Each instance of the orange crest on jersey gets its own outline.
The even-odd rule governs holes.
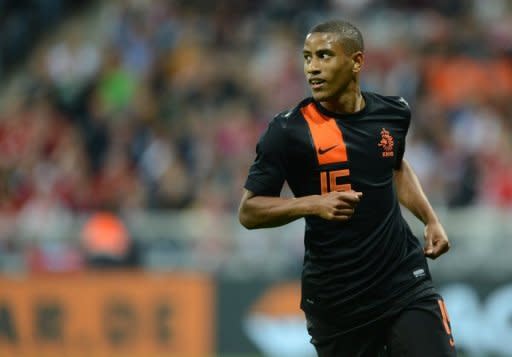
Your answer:
[[[380,143],[379,141],[378,146],[382,148],[383,151],[382,154],[383,157],[393,157],[394,155],[393,146],[394,148],[394,140],[389,131],[384,128],[383,127],[380,133],[381,135]]]

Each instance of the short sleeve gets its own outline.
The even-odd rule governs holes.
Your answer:
[[[397,142],[397,155],[394,168],[397,170],[400,169],[405,152],[406,142],[406,137],[409,129],[411,117],[411,113],[410,108],[407,102],[402,98],[400,98],[400,102],[404,103],[406,112],[404,113],[405,117],[403,121],[403,133]]]
[[[250,168],[247,180],[244,187],[248,190],[258,195],[273,196],[279,196],[285,180],[285,131],[275,118],[269,125],[267,129],[260,138],[256,148],[256,157]]]

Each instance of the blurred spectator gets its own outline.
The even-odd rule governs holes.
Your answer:
[[[86,261],[89,267],[96,268],[114,268],[130,266],[130,262],[131,240],[129,233],[123,222],[115,214],[104,212],[97,212],[90,216],[85,222],[81,232],[82,243],[85,253]]]
[[[36,0],[30,1],[8,0],[1,0],[0,5],[0,78],[4,77],[12,68],[21,63],[23,59],[29,52],[37,42],[41,35],[52,30],[53,27],[63,20],[66,14],[70,14],[81,8],[85,1],[77,0],[72,1],[60,0]]]

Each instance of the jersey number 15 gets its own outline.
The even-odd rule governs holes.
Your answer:
[[[352,186],[348,183],[339,183],[338,180],[344,177],[349,177],[350,173],[349,169],[339,169],[341,170],[325,171],[320,172],[321,193],[325,194],[329,192],[336,191],[340,192],[343,191],[350,191]]]

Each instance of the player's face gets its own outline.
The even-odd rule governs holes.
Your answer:
[[[346,55],[342,43],[337,35],[333,33],[311,33],[306,36],[303,50],[305,75],[311,88],[314,99],[318,101],[330,101],[337,100],[346,90],[350,83],[354,81],[360,66],[356,64],[361,55],[361,51],[351,55]]]

